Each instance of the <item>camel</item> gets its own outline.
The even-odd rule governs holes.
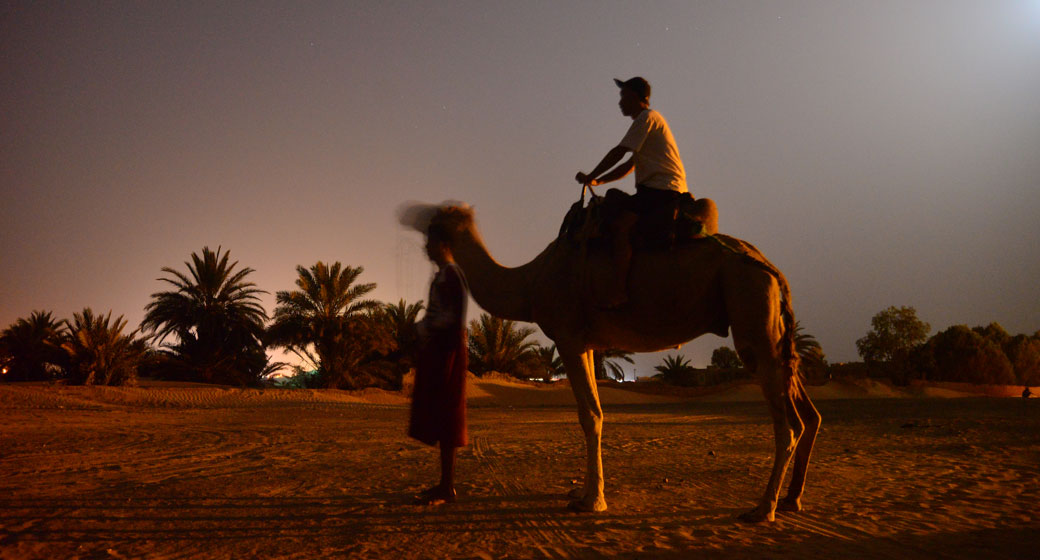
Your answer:
[[[707,332],[725,336],[731,328],[735,347],[745,366],[757,376],[772,418],[775,438],[775,458],[764,494],[756,507],[739,516],[746,522],[774,521],[776,511],[800,511],[807,467],[821,418],[805,391],[798,372],[798,358],[794,348],[794,319],[786,278],[751,245],[726,235],[700,240],[668,250],[637,252],[632,258],[627,303],[612,309],[598,308],[590,294],[611,271],[610,255],[605,251],[588,250],[559,237],[529,263],[513,268],[500,265],[490,254],[479,235],[471,208],[459,203],[408,209],[413,217],[425,211],[425,223],[439,222],[449,228],[452,254],[466,276],[473,298],[486,311],[501,318],[536,323],[556,344],[572,388],[586,442],[587,467],[583,486],[571,493],[570,510],[596,512],[606,510],[601,452],[603,413],[594,376],[593,350],[614,348],[640,353],[674,348]],[[785,472],[793,457],[795,465],[786,497],[778,501]],[[414,223],[410,224],[425,233],[426,228]]]

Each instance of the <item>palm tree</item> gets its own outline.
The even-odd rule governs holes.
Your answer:
[[[666,382],[680,384],[684,381],[683,378],[693,371],[690,360],[685,358],[680,354],[675,356],[669,355],[665,357],[661,365],[655,366],[655,370],[659,372],[655,377],[659,377]]]
[[[567,373],[561,359],[558,354],[555,343],[549,346],[538,346],[533,350],[534,354],[534,360],[539,371],[543,372],[543,379],[546,383],[550,382],[557,377],[563,376]]]
[[[795,346],[801,362],[801,368],[806,378],[811,379],[815,379],[822,375],[826,370],[827,364],[824,353],[821,346],[813,335],[802,332],[803,328],[798,320],[795,323]]]
[[[422,300],[408,305],[404,299],[400,299],[396,304],[386,304],[379,308],[376,314],[378,321],[395,341],[396,349],[387,355],[387,359],[396,364],[402,373],[414,366],[414,356],[418,339],[416,324],[419,313],[425,308]]]
[[[502,319],[483,313],[479,318],[471,321],[469,325],[468,343],[470,370],[479,375],[492,371],[510,374],[516,376],[522,376],[525,364],[538,344],[526,339],[536,331],[530,327],[518,327],[514,321]]]
[[[28,318],[20,318],[0,334],[0,369],[3,381],[36,381],[49,380],[54,377],[55,369],[52,365],[57,360],[60,335],[60,323],[53,318],[51,312],[33,311]]]
[[[630,364],[635,364],[632,357],[632,352],[614,349],[609,349],[605,351],[595,351],[594,356],[596,375],[596,379],[605,379],[612,378],[618,381],[624,381],[624,370],[619,362],[626,362]]]
[[[245,278],[255,270],[247,267],[236,269],[238,261],[229,263],[229,251],[213,251],[204,246],[201,256],[192,252],[191,262],[186,262],[187,274],[168,267],[161,269],[170,276],[158,279],[171,285],[174,289],[153,294],[140,327],[161,345],[170,335],[175,335],[176,342],[164,345],[164,353],[169,359],[164,369],[176,376],[200,381],[246,385],[257,384],[267,364],[267,357],[261,340],[267,315],[260,302],[259,295],[265,293]]]
[[[64,352],[62,366],[70,383],[80,385],[135,385],[137,380],[137,369],[148,351],[146,341],[135,337],[136,331],[129,334],[122,334],[127,322],[121,316],[112,321],[110,312],[106,315],[95,315],[89,307],[81,313],[75,313],[71,322],[65,321],[65,331],[61,347]]]
[[[353,284],[363,272],[363,267],[345,267],[338,262],[329,266],[320,261],[308,269],[298,265],[297,290],[276,292],[277,305],[266,339],[272,345],[285,348],[314,366],[317,371],[316,382],[325,387],[355,388],[365,383],[368,377],[384,377],[386,372],[378,368],[368,371],[359,371],[359,365],[374,352],[388,353],[394,349],[394,341],[387,329],[382,328],[375,312],[380,305],[376,300],[362,299],[376,287],[375,283]]]

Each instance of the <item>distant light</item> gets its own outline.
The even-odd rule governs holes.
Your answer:
[[[1040,0],[1030,0],[1027,4],[1032,13],[1032,15],[1036,20],[1040,21]]]

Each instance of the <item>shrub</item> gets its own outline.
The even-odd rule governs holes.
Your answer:
[[[1019,335],[1009,339],[1004,347],[1005,353],[1011,364],[1018,383],[1027,386],[1040,385],[1040,339],[1029,337],[1025,335]]]
[[[709,369],[733,369],[742,367],[742,362],[736,351],[726,346],[722,346],[714,350],[712,354]]]
[[[984,384],[1014,384],[1015,380],[1012,365],[1003,351],[996,343],[963,325],[956,325],[941,332],[930,339],[924,354],[921,358],[927,378],[944,381],[957,381]]]

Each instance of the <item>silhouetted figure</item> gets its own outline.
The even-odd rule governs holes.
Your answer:
[[[457,448],[467,444],[465,388],[468,361],[465,322],[468,293],[463,273],[455,263],[448,242],[447,231],[433,223],[427,230],[426,253],[439,268],[430,286],[427,313],[417,325],[419,336],[419,347],[408,435],[424,443],[440,446],[441,478],[438,484],[420,493],[416,498],[416,503],[430,505],[455,501],[454,472]]]
[[[617,274],[606,303],[608,307],[620,305],[627,300],[627,276],[632,254],[630,234],[639,217],[675,200],[680,194],[688,191],[684,167],[672,133],[663,116],[649,108],[650,84],[640,76],[624,81],[614,80],[620,90],[619,106],[623,115],[633,119],[633,123],[619,144],[610,150],[590,173],[578,172],[575,179],[584,185],[595,186],[621,179],[635,169],[636,195],[610,197],[624,202],[622,212],[611,224],[614,263]],[[627,152],[634,154],[627,161],[618,164]]]
[[[1031,392],[1029,387],[1025,387],[1022,393],[1022,399],[1026,399],[1030,398],[1032,393]]]

